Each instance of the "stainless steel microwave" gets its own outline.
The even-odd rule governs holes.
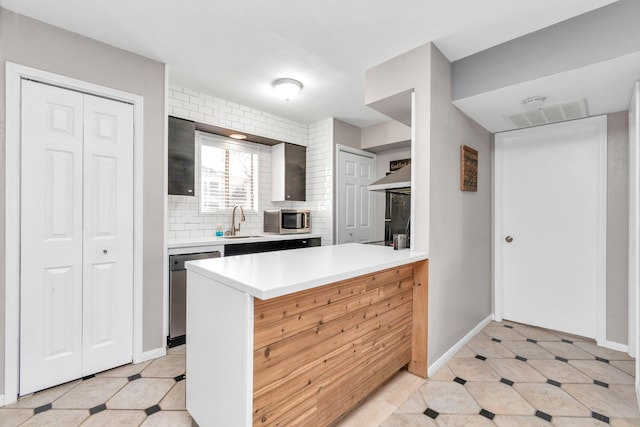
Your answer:
[[[277,209],[273,210],[264,210],[264,233],[284,234],[307,233],[311,233],[311,212],[308,210],[292,209]]]

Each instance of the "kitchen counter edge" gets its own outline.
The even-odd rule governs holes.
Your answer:
[[[185,263],[187,270],[194,272],[227,286],[263,300],[274,298],[383,270],[428,259],[427,252],[407,250],[395,251],[390,247],[352,243],[337,245],[316,247],[245,255],[227,258],[207,259]]]
[[[234,244],[249,243],[303,239],[320,238],[323,236],[315,233],[299,233],[297,234],[276,234],[252,235],[252,237],[229,238],[212,236],[212,237],[181,239],[170,240],[167,245],[167,249],[190,248],[195,248],[203,246],[228,245]]]

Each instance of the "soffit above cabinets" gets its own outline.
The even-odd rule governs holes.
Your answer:
[[[286,142],[281,140],[277,140],[270,138],[252,134],[245,132],[241,132],[230,129],[208,124],[197,122],[195,122],[195,127],[197,131],[200,131],[228,137],[231,137],[232,134],[244,134],[247,138],[242,140],[244,141],[257,143],[271,146]]]

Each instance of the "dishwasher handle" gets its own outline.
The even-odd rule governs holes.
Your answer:
[[[184,263],[188,261],[192,261],[197,260],[221,257],[221,251],[210,251],[212,252],[194,253],[190,254],[172,255],[169,256],[169,267],[170,271],[177,271],[186,269]]]

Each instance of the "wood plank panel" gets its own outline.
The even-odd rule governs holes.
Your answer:
[[[409,264],[271,300],[254,300],[254,397],[253,402],[254,426],[328,425],[359,402],[401,368],[414,363],[414,333],[422,331],[423,326],[414,326],[416,307],[426,314],[426,301],[415,303],[414,297],[422,298],[423,285],[416,286],[414,275],[427,273]]]
[[[299,292],[274,299],[265,301],[256,299],[254,310],[255,316],[254,323],[257,328],[273,322],[282,320],[317,307],[326,306],[346,298],[351,297],[386,283],[397,281],[413,277],[413,268],[411,264],[387,270],[376,275],[368,275],[342,281],[307,291]]]
[[[329,355],[325,359],[303,371],[298,373],[275,384],[262,389],[260,393],[254,392],[254,424],[260,419],[259,425],[270,426],[278,422],[280,417],[292,411],[296,411],[299,405],[308,399],[318,399],[317,404],[318,409],[331,402],[322,401],[318,395],[319,391],[332,387],[339,382],[345,382],[348,390],[368,375],[354,376],[354,362],[361,365],[359,371],[366,367],[375,368],[376,357],[381,357],[380,354],[403,362],[398,369],[408,363],[410,359],[410,339],[411,331],[410,318],[406,318],[401,326],[391,330],[381,337],[379,333],[372,332],[365,337],[363,341],[349,345]],[[404,345],[400,345],[402,340],[406,341]]]
[[[383,307],[375,306],[362,309],[354,313],[345,323],[334,321],[322,326],[332,331],[327,334],[316,333],[317,329],[303,332],[304,337],[295,336],[258,350],[254,351],[254,388],[261,388],[294,372],[302,366],[306,366],[326,354],[354,341],[360,336],[374,330],[380,329],[384,324],[392,324],[395,318],[401,315],[410,315],[412,310],[411,295],[409,291],[390,298],[389,304]]]
[[[427,378],[427,354],[428,332],[428,260],[413,263],[414,269],[413,308],[412,360],[407,370],[412,373],[423,378]]]
[[[319,326],[356,310],[376,304],[396,294],[413,287],[412,283],[407,281],[391,281],[379,285],[360,294],[333,303],[320,306],[284,319],[276,323],[254,325],[254,347],[261,348],[272,342],[284,339],[314,327]]]

